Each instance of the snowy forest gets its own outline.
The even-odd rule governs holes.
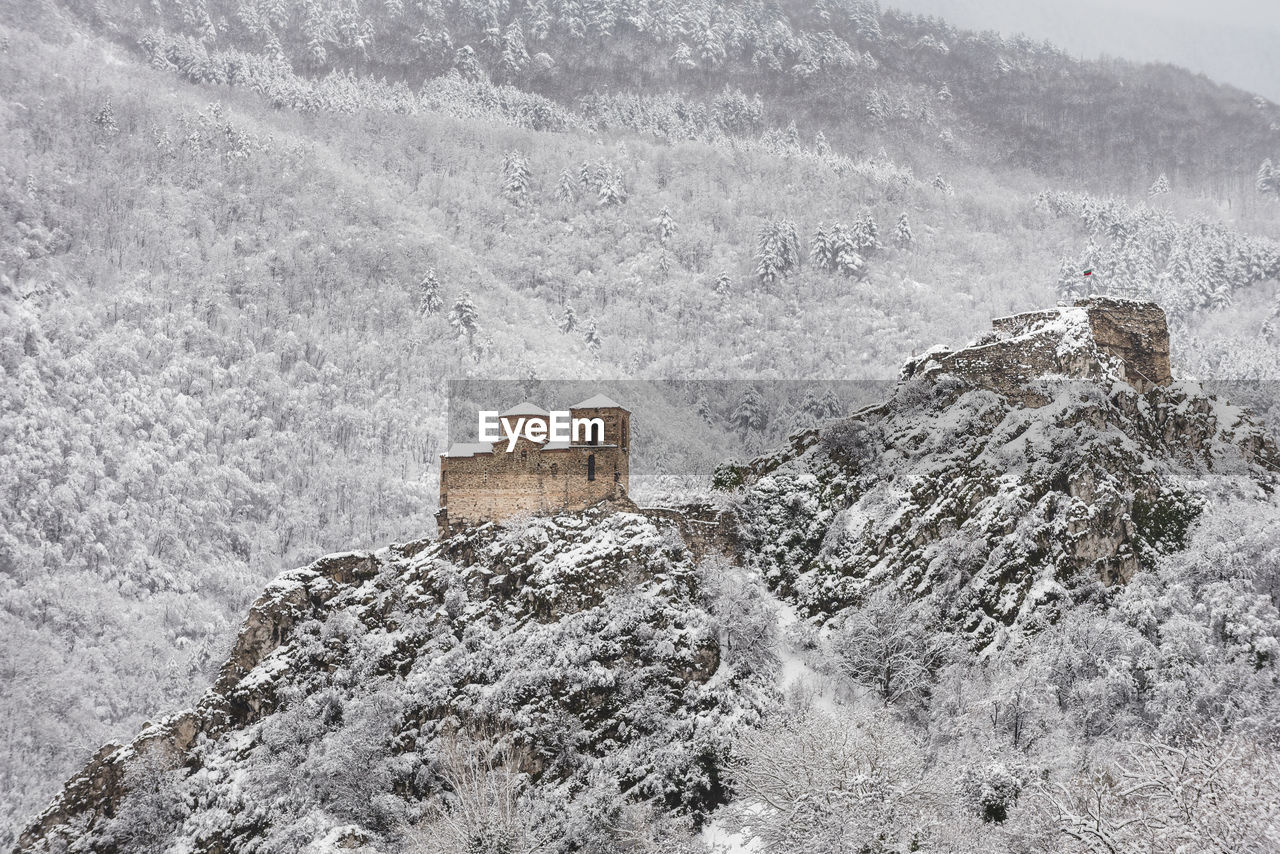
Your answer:
[[[863,0],[0,0],[0,624],[8,640],[0,654],[0,849],[261,852],[869,851],[1263,852],[1280,849],[1280,513],[1272,453],[1280,422],[1280,105],[1172,66],[1077,60],[1052,44],[974,32]],[[450,380],[683,382],[700,455],[718,430],[745,449],[706,499],[741,521],[742,562],[694,553],[651,519],[532,519],[437,542],[438,459],[448,438]],[[909,358],[976,339],[997,317],[1091,294],[1156,300],[1167,314],[1178,386],[1132,406],[1077,390],[1034,417],[982,393],[893,383]],[[1111,512],[1088,523],[1132,530],[1136,575],[1105,586],[1074,566],[1063,521],[1082,487]],[[70,780],[108,743],[133,743],[112,821],[88,822]],[[181,760],[145,746],[185,708],[201,730]],[[280,649],[230,679],[255,619],[278,629]],[[863,380],[885,389],[882,420],[841,421],[867,402],[838,392]],[[69,818],[62,834],[22,834],[52,801]],[[786,381],[814,382],[815,393],[784,405],[770,391]],[[1155,410],[1176,412],[1176,430],[1150,424]],[[500,596],[482,593],[493,576],[512,579]]]

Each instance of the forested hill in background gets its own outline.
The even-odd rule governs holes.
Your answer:
[[[1247,204],[1252,195],[1254,170],[1274,152],[1280,112],[1274,104],[1175,67],[1077,61],[1051,44],[958,30],[939,20],[884,9],[867,0],[765,2],[761,0],[543,0],[424,2],[416,0],[181,0],[143,4],[131,0],[69,0],[68,5],[99,29],[175,63],[193,80],[224,83],[261,74],[263,57],[308,77],[350,72],[416,88],[454,69],[471,79],[482,76],[569,104],[582,97],[676,91],[708,100],[727,86],[758,94],[768,113],[825,132],[833,145],[857,155],[884,145],[937,147],[939,134],[947,148],[993,162],[1090,179],[1094,188],[1126,192],[1147,186],[1162,172],[1181,185]]]
[[[0,822],[35,811],[95,748],[197,695],[266,579],[324,553],[419,538],[431,530],[449,377],[521,379],[538,398],[536,378],[891,379],[912,351],[969,340],[993,318],[1079,294],[1090,265],[1090,289],[1158,299],[1170,313],[1177,370],[1208,378],[1280,381],[1278,176],[1258,173],[1261,159],[1278,158],[1275,107],[1175,70],[1074,63],[1049,48],[1000,42],[866,7],[761,7],[547,6],[545,34],[532,7],[498,7],[496,26],[450,4],[432,24],[414,3],[357,5],[0,1],[0,602],[3,743]],[[734,430],[763,450],[823,413],[744,406],[749,394],[721,409],[688,405],[707,435]]]

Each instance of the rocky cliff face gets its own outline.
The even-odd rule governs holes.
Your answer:
[[[487,739],[541,786],[561,792],[565,805],[599,795],[592,780],[610,780],[611,794],[654,799],[689,817],[719,798],[716,769],[735,724],[753,717],[752,676],[721,665],[720,627],[684,542],[673,526],[635,514],[588,513],[479,528],[440,542],[410,543],[373,552],[331,556],[278,577],[255,603],[216,683],[196,706],[148,727],[129,745],[106,745],[22,835],[17,851],[257,851],[320,850],[341,836],[341,847],[403,843],[401,835],[440,794],[444,747],[460,735]]]
[[[884,585],[937,601],[943,613],[979,647],[1051,619],[1058,608],[1128,579],[1159,554],[1180,548],[1210,484],[1216,480],[1242,491],[1274,489],[1280,458],[1264,432],[1243,411],[1167,375],[1167,337],[1148,309],[1134,303],[1135,322],[1116,323],[1108,304],[1100,316],[1082,306],[1022,316],[958,351],[931,351],[904,367],[902,381],[888,402],[792,439],[792,447],[721,476],[744,484],[740,509],[747,557],[777,587],[815,615],[834,614]],[[1153,351],[1141,345],[1144,338],[1165,344]],[[1133,376],[1140,363],[1147,378]]]

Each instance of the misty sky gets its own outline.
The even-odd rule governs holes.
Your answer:
[[[882,5],[941,17],[964,28],[993,29],[1010,34],[1021,32],[1038,39],[1048,39],[1075,55],[1089,57],[1105,54],[1134,60],[1171,62],[1280,102],[1280,0],[1102,0],[882,0]]]

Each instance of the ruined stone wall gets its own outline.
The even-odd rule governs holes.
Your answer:
[[[1101,350],[1120,359],[1124,364],[1127,382],[1142,390],[1152,385],[1166,385],[1172,382],[1169,337],[1165,313],[1154,303],[1103,297],[1090,297],[1076,302],[1076,306],[1086,309],[1095,341]]]
[[[1040,405],[1040,396],[1027,391],[1032,380],[1048,375],[1061,375],[1082,378],[1099,373],[1101,368],[1083,352],[1060,352],[1060,335],[1052,330],[1009,340],[1003,340],[942,355],[938,360],[943,369],[978,387],[992,389],[1023,400],[1030,405]]]

